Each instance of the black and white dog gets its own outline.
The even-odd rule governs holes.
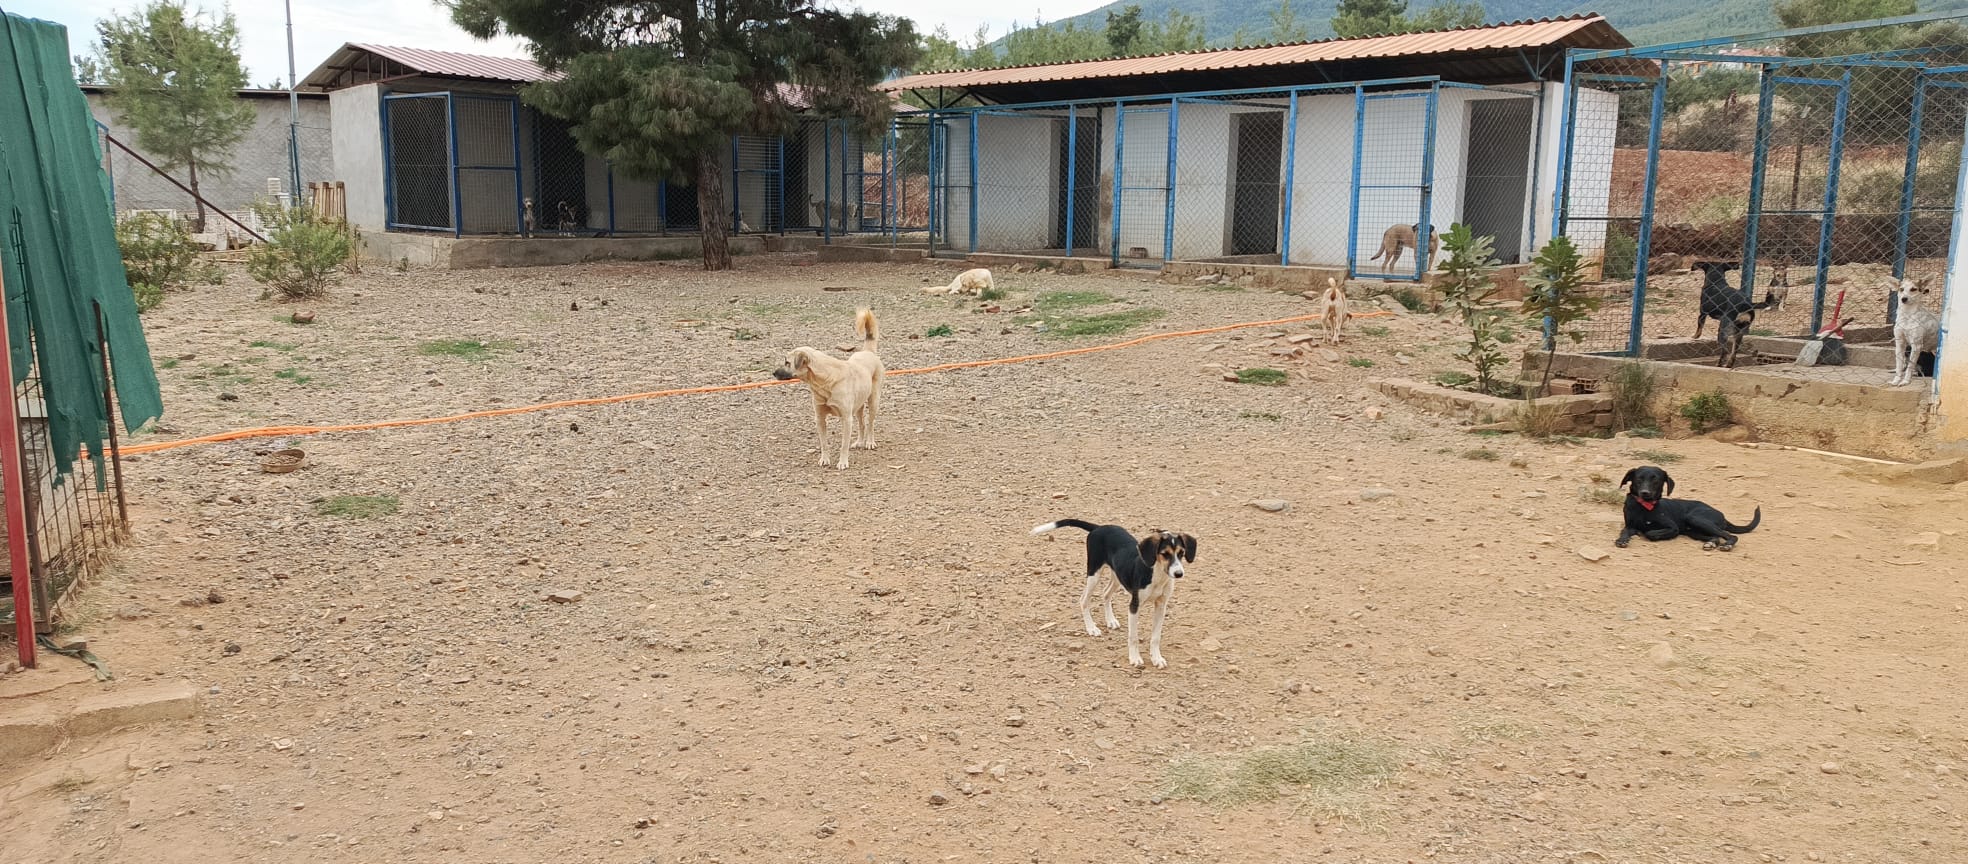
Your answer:
[[[1727,283],[1726,272],[1740,266],[1734,262],[1701,261],[1694,264],[1693,269],[1700,271],[1704,278],[1700,295],[1697,328],[1694,338],[1699,340],[1707,318],[1718,320],[1719,367],[1734,368],[1741,343],[1754,321],[1757,312],[1778,304],[1774,291],[1767,291],[1764,301],[1753,302]]]
[[[1751,522],[1743,526],[1732,525],[1718,509],[1697,500],[1668,500],[1674,489],[1674,481],[1665,470],[1654,466],[1644,466],[1627,471],[1620,486],[1630,486],[1623,508],[1623,527],[1614,545],[1624,548],[1637,533],[1651,541],[1669,540],[1684,535],[1703,542],[1705,550],[1732,551],[1738,539],[1734,534],[1751,532],[1760,524],[1760,507],[1756,508]]]
[[[1161,634],[1174,579],[1184,576],[1184,564],[1195,561],[1197,542],[1190,534],[1153,529],[1139,541],[1118,525],[1097,525],[1077,519],[1061,519],[1034,527],[1032,534],[1043,534],[1065,526],[1087,531],[1086,585],[1080,604],[1087,635],[1102,635],[1091,614],[1090,602],[1100,569],[1109,568],[1118,583],[1129,592],[1128,659],[1134,668],[1144,665],[1138,647],[1136,615],[1144,599],[1153,613],[1148,658],[1156,668],[1165,668],[1167,664],[1160,651]],[[1107,628],[1118,628],[1110,594],[1115,582],[1108,582],[1102,592]]]

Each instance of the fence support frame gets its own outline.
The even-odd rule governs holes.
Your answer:
[[[1659,165],[1659,156],[1668,78],[1665,60],[1660,62],[1660,73],[1654,85],[1651,104],[1642,206],[1636,242],[1634,286],[1632,294],[1626,356],[1637,358],[1641,356],[1645,296],[1647,285],[1647,263],[1651,250],[1653,217]]]

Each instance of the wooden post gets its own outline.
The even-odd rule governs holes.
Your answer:
[[[7,391],[4,399],[0,399],[0,492],[4,492],[6,533],[14,601],[15,635],[20,664],[28,669],[36,666],[36,638],[26,505],[28,493],[18,421],[18,397],[13,373],[9,329],[14,323],[7,320],[4,279],[0,277],[0,379]],[[18,326],[28,326],[26,322],[18,322]]]

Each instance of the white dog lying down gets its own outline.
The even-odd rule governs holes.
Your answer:
[[[983,268],[977,268],[962,272],[946,287],[931,287],[923,289],[925,293],[934,294],[967,295],[978,295],[994,287],[993,277],[990,270]]]

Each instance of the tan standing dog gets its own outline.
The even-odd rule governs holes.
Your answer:
[[[1383,274],[1391,272],[1402,256],[1404,249],[1418,249],[1418,225],[1393,225],[1384,232],[1379,251],[1370,261],[1380,261]],[[1439,237],[1432,224],[1429,229],[1429,251],[1427,261],[1427,270],[1432,270],[1439,250]]]
[[[1323,296],[1323,322],[1329,343],[1336,345],[1340,343],[1345,323],[1350,317],[1348,297],[1335,278],[1328,278],[1328,287]]]
[[[814,404],[818,436],[819,465],[828,466],[828,428],[830,416],[840,419],[837,469],[849,468],[849,450],[853,447],[875,449],[874,431],[884,367],[877,353],[878,335],[876,318],[870,309],[862,308],[855,313],[855,332],[862,342],[847,360],[840,360],[812,347],[798,347],[789,352],[784,365],[773,372],[773,378],[781,380],[800,379],[808,384]]]

